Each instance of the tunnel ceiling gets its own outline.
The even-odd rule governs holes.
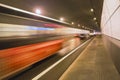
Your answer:
[[[41,9],[42,13],[42,15],[50,17],[57,19],[61,18],[59,17],[64,17],[66,22],[70,23],[72,22],[76,23],[74,25],[74,27],[78,28],[78,26],[76,25],[80,24],[80,29],[83,26],[93,29],[98,30],[100,30],[100,23],[102,8],[103,0],[0,0],[0,3],[2,3],[12,6],[26,10],[33,12],[37,8]],[[90,9],[93,8],[94,10],[94,12],[91,12]],[[98,18],[96,19],[98,20],[93,20],[94,17]]]

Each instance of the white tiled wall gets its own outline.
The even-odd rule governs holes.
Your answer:
[[[101,25],[102,33],[104,34],[112,37],[120,40],[120,0],[104,0],[103,9],[101,19]]]

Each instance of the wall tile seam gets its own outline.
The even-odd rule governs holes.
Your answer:
[[[103,2],[102,15],[101,15],[101,20],[102,20],[101,22],[103,21],[104,23],[103,23],[102,29],[106,27],[104,27],[106,24],[105,23],[107,22],[107,18],[106,17],[105,18],[103,14],[104,14],[104,11],[106,15],[106,10],[109,14],[108,9],[107,10],[104,9],[107,7],[107,4],[106,3],[107,0],[104,0],[104,2]],[[109,19],[109,18],[108,18]],[[104,20],[104,21],[103,20]],[[102,23],[101,24],[102,24]]]
[[[120,5],[118,5],[118,6],[111,15],[105,23],[105,24],[102,25],[105,26],[101,28],[104,29],[106,24],[110,21],[112,17],[117,11],[120,7]]]
[[[120,5],[118,5],[118,6],[110,16],[107,21],[106,21],[104,25],[106,25],[110,20],[116,12],[117,12],[120,7]]]

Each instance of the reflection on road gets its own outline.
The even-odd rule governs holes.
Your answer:
[[[59,52],[58,50],[59,55],[63,55],[62,56],[69,52],[79,45],[81,43],[79,38],[73,38],[69,40],[65,42],[64,41],[63,47]]]

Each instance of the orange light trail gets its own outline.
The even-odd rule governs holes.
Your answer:
[[[0,69],[0,77],[6,76],[6,75],[14,73],[33,64],[36,62],[37,62],[44,59],[45,58],[51,55],[55,54],[55,52],[56,52],[62,48],[62,45],[64,41],[64,39],[61,39],[59,40],[50,41],[46,42],[40,43],[28,45],[19,47],[13,48],[2,50],[0,50],[0,66],[1,64]]]

